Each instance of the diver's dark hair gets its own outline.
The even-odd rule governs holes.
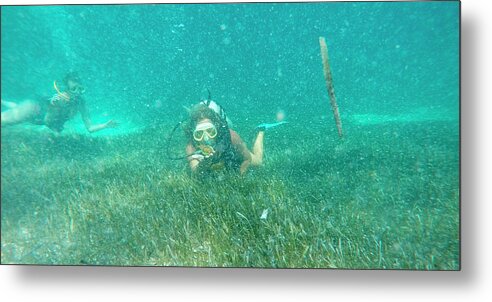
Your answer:
[[[70,81],[80,83],[81,81],[81,80],[77,72],[70,72],[66,74],[63,80],[65,85],[68,85],[69,80]]]

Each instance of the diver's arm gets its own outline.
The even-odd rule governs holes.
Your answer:
[[[79,111],[80,111],[82,119],[87,130],[91,133],[96,132],[102,130],[106,128],[114,128],[118,126],[118,123],[112,120],[110,120],[104,123],[100,124],[93,124],[89,116],[88,111],[85,105],[85,102],[82,101],[80,107]]]
[[[250,165],[252,159],[250,151],[248,150],[246,145],[240,137],[235,131],[231,129],[230,131],[231,135],[231,141],[234,147],[238,152],[243,160],[240,166],[240,174],[242,175],[246,172]]]
[[[200,162],[200,156],[196,156],[192,154],[194,154],[196,150],[191,143],[188,143],[186,147],[186,153],[188,157],[187,158],[188,162],[192,172],[196,172],[198,166]]]

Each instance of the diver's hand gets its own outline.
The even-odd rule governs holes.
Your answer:
[[[200,162],[205,158],[202,154],[194,154],[190,156],[191,161],[192,160],[196,160]]]
[[[196,153],[191,156],[191,160],[195,160],[198,161],[198,165],[200,168],[201,169],[205,169],[210,165],[214,162],[213,161],[212,157],[214,153],[214,152],[209,153],[211,154],[204,155],[201,151],[200,153]]]
[[[204,155],[203,153],[199,153],[193,154],[190,158],[198,161],[201,162],[208,159],[212,157],[215,152],[211,152],[210,154]]]
[[[201,153],[197,153],[197,154],[192,155],[192,159],[196,160],[199,162],[195,164],[194,168],[192,168],[194,172],[200,174],[206,171],[208,171],[214,162],[214,161],[212,157],[213,154],[209,154],[206,156]]]

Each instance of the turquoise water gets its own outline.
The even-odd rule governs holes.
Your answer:
[[[290,267],[458,269],[459,261],[459,3],[442,1],[405,3],[290,3],[264,4],[45,6],[1,7],[1,98],[12,102],[54,93],[53,80],[61,80],[68,70],[77,70],[87,88],[85,96],[93,120],[100,123],[114,117],[121,126],[88,135],[79,116],[68,122],[60,136],[41,126],[23,125],[2,128],[2,263],[25,263]],[[256,124],[274,121],[277,110],[283,109],[289,123],[267,133],[265,165],[246,176],[244,193],[228,182],[207,184],[206,190],[189,180],[184,162],[168,161],[163,153],[171,128],[186,115],[183,108],[207,97],[207,88],[227,112],[237,130],[249,146]],[[322,35],[327,41],[331,68],[345,136],[342,141],[338,137],[324,81],[318,39]],[[211,194],[226,194],[242,206],[223,205],[221,197],[214,198],[214,209],[205,207],[201,213],[185,211],[179,201],[171,208],[161,208],[161,201],[181,200],[189,191],[183,183],[197,189],[196,196],[188,197],[204,203]],[[227,247],[212,241],[201,225],[205,212],[220,220],[220,206],[224,212],[224,236],[233,241]],[[248,223],[248,232],[231,227],[243,221],[241,207],[259,217],[267,207],[273,224],[267,231]],[[311,236],[289,245],[277,238],[290,238],[300,223]],[[191,221],[195,236],[178,234],[176,222]],[[208,250],[209,257],[195,259],[187,254],[186,250]],[[107,198],[109,188],[127,190],[118,197]],[[173,252],[171,236],[183,246],[182,254]],[[144,232],[123,231],[131,222]],[[147,222],[141,225],[128,217],[140,217]],[[272,181],[273,192],[267,192],[266,181]],[[148,247],[148,236],[160,239]],[[161,216],[152,216],[156,207],[163,211]],[[96,218],[102,210],[108,221]],[[178,138],[172,148],[182,150]],[[107,200],[106,208],[94,200]],[[322,239],[334,227],[329,240]],[[252,257],[260,249],[264,256]],[[270,239],[278,244],[264,246]],[[344,250],[354,257],[341,256]],[[329,220],[332,227],[320,224]],[[157,224],[147,221],[151,215]]]

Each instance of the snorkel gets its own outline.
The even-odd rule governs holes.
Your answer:
[[[54,88],[59,96],[64,99],[68,102],[70,101],[70,95],[66,92],[61,92],[58,87],[56,81],[56,79],[53,83]]]

